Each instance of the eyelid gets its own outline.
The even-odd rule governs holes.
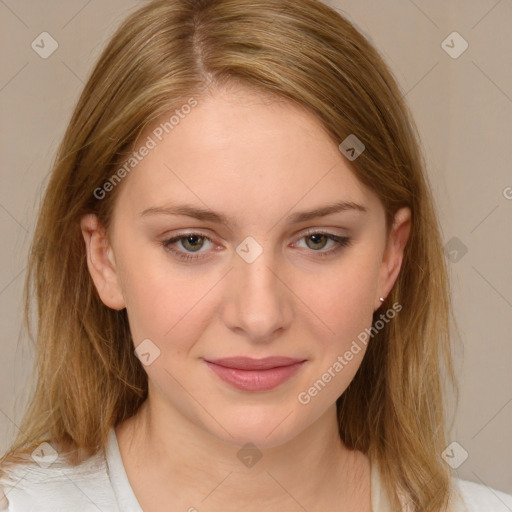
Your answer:
[[[213,243],[217,242],[214,242],[215,237],[202,231],[201,227],[196,229],[192,228],[188,228],[181,231],[170,234],[165,234],[160,237],[163,242],[169,242],[169,241],[196,235],[206,239]],[[343,238],[351,238],[352,235],[333,232],[333,230],[338,228],[329,227],[329,228],[314,227],[312,228],[305,228],[305,230],[300,230],[292,235],[292,239],[299,239],[312,234],[322,234],[336,236]]]
[[[171,236],[167,236],[158,243],[168,252],[175,255],[178,260],[189,262],[196,260],[202,260],[208,257],[208,251],[204,251],[190,252],[171,248],[171,246],[177,243],[181,240],[190,236],[194,236],[194,235],[207,240],[214,245],[216,245],[214,241],[210,236],[200,232],[201,231],[189,231],[191,230],[180,233],[176,233]],[[206,257],[202,255],[206,253]]]
[[[312,234],[324,234],[333,235],[341,237],[349,237],[349,235],[348,234],[338,233],[334,231],[337,229],[342,229],[340,228],[329,227],[321,228],[323,227],[318,227],[316,228],[308,228],[307,227],[305,231],[300,231],[295,235],[293,236],[296,236],[300,234],[301,237],[306,236]]]
[[[321,257],[325,257],[337,254],[340,251],[344,248],[351,246],[353,242],[352,236],[338,234],[334,233],[329,229],[316,228],[318,229],[310,229],[306,232],[302,232],[298,238],[298,242],[302,240],[313,234],[321,235],[325,235],[335,245],[331,249],[315,251],[313,250],[307,251],[313,254],[317,253],[316,254]]]
[[[162,239],[160,243],[165,244],[169,244],[178,242],[181,240],[191,236],[196,236],[204,239],[208,241],[214,245],[218,246],[219,244],[216,243],[211,235],[206,234],[199,231],[189,231],[191,230],[183,232],[165,236]]]
[[[209,258],[209,251],[204,251],[200,250],[196,252],[190,252],[171,248],[171,246],[177,243],[181,240],[190,236],[197,236],[206,240],[215,245],[213,238],[199,231],[190,230],[174,234],[170,237],[167,237],[160,243],[166,251],[175,254],[178,260],[191,262],[195,260],[204,260]],[[313,234],[318,234],[327,236],[334,245],[331,249],[314,251],[315,250],[304,250],[304,252],[316,253],[316,257],[325,257],[334,256],[339,252],[352,245],[352,237],[333,233],[331,229],[319,228],[308,228],[307,230],[295,234],[298,242]]]

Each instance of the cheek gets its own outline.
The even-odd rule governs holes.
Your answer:
[[[362,362],[368,345],[371,341],[368,332],[372,324],[375,288],[376,273],[368,270],[371,266],[360,261],[347,265],[338,272],[330,272],[330,278],[317,280],[317,286],[308,288],[305,292],[314,314],[309,322],[312,343],[311,352],[313,359],[311,367],[301,384],[297,399],[301,406],[307,406],[305,410],[314,417],[331,405],[341,396],[353,379]]]
[[[133,338],[136,346],[144,339],[150,339],[158,346],[163,355],[187,351],[193,340],[198,339],[208,316],[208,312],[214,293],[207,293],[217,281],[210,275],[201,275],[186,268],[171,264],[163,258],[151,254],[145,259],[143,257],[124,260],[120,266],[127,311]]]
[[[151,280],[146,280],[133,286],[127,302],[127,309],[132,332],[144,337],[152,337],[163,341],[181,330],[185,324],[190,325],[190,319],[194,314],[194,304],[199,298],[198,292],[191,289],[183,289],[175,281],[172,287],[165,286],[165,281],[152,282]]]
[[[324,348],[329,351],[342,349],[366,327],[371,326],[378,273],[377,264],[368,257],[354,253],[351,257],[344,260],[342,264],[323,273],[318,274],[315,279],[309,279],[301,286],[300,297],[306,297],[305,302],[312,312],[312,319],[316,319],[316,325],[324,332],[323,336],[317,336],[316,339],[323,340]]]
[[[164,352],[174,354],[188,352],[193,344],[207,328],[222,296],[221,291],[226,282],[219,284],[224,272],[199,272],[194,265],[186,266],[171,261],[172,256],[166,254],[164,249],[146,246],[145,250],[133,251],[126,247],[121,249],[118,263],[131,331],[136,347],[143,339],[150,339]],[[370,249],[361,242],[335,264],[316,265],[312,271],[306,273],[293,270],[286,278],[287,284],[292,291],[287,300],[294,302],[297,315],[295,319],[297,326],[304,326],[316,346],[311,348],[315,351],[320,349],[326,358],[332,359],[334,355],[343,354],[360,332],[371,325],[378,267]],[[144,242],[138,241],[138,247],[144,247]],[[292,332],[295,326],[289,325]]]

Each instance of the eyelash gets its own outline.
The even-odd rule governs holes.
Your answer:
[[[194,255],[173,249],[170,248],[171,245],[183,239],[185,239],[191,236],[196,236],[213,243],[210,237],[200,233],[194,232],[189,232],[160,242],[164,249],[176,255],[180,260],[187,261],[201,259],[204,257],[199,255]],[[303,235],[300,239],[306,238],[313,235],[324,235],[337,244],[335,248],[325,251],[317,251],[311,250],[312,252],[316,252],[321,257],[328,257],[338,252],[343,248],[351,245],[351,238],[337,235],[321,230],[319,231],[311,231]]]

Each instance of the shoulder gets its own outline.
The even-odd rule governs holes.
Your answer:
[[[50,465],[37,463],[32,460],[5,468],[6,474],[0,478],[0,510],[11,512],[48,512],[58,510],[89,512],[101,510],[118,511],[117,504],[110,483],[103,454],[97,454],[76,466],[72,466],[56,461]]]
[[[455,490],[458,490],[460,497],[453,512],[510,512],[512,509],[512,495],[503,492],[481,484],[454,478],[454,484]]]

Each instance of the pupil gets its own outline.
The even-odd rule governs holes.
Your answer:
[[[324,239],[325,239],[325,235],[321,234],[312,234],[314,235],[310,235],[310,237],[313,241],[314,244],[318,244],[319,242],[321,245],[321,240]]]
[[[196,235],[189,235],[185,240],[187,243],[188,244],[192,245],[192,249],[194,249],[194,246],[199,240],[201,238]]]

